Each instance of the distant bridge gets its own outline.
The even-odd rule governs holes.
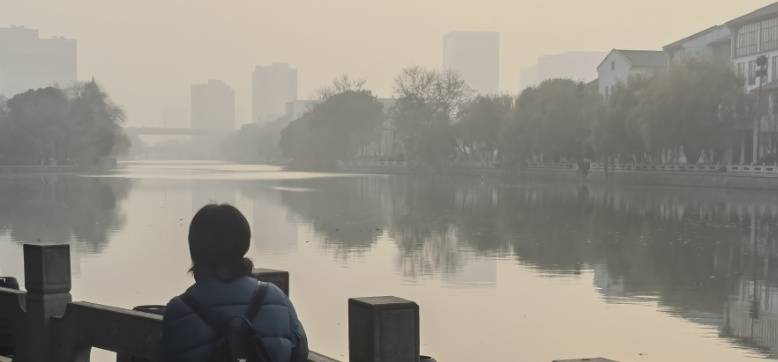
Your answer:
[[[228,134],[229,130],[206,129],[188,128],[179,128],[157,127],[126,127],[125,131],[129,134],[141,136],[144,135],[167,135],[190,136],[222,136]]]

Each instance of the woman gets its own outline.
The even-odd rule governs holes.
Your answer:
[[[253,303],[260,308],[250,322],[259,345],[265,349],[272,362],[307,362],[308,349],[306,335],[290,300],[280,289],[270,284],[260,283],[251,277],[252,262],[244,257],[250,246],[250,227],[244,216],[233,206],[225,204],[218,205],[212,204],[204,207],[193,217],[189,231],[189,249],[193,265],[191,271],[196,282],[183,295],[174,298],[168,303],[163,320],[162,349],[166,361],[196,362],[209,360],[217,347],[217,342],[222,336],[210,326],[219,323],[225,324],[234,318],[246,315],[248,307],[255,298],[262,301]]]

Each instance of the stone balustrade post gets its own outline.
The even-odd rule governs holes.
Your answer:
[[[350,298],[348,305],[349,362],[418,362],[420,357],[419,308],[417,304],[411,301],[395,297],[387,296],[383,297]]]
[[[68,303],[73,300],[70,293],[71,285],[71,277],[69,245],[64,244],[56,245],[35,245],[25,244],[23,249],[24,255],[24,266],[26,297],[26,304],[24,341],[17,346],[18,360],[26,362],[48,362],[56,359],[52,355],[52,342],[51,317],[63,315]]]
[[[289,271],[284,271],[271,269],[261,268],[255,268],[252,272],[252,276],[256,279],[265,282],[273,284],[283,291],[289,297]]]

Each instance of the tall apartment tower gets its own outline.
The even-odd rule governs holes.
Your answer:
[[[497,94],[499,90],[499,50],[500,36],[498,32],[452,32],[445,35],[443,39],[443,69],[456,71],[467,83],[472,89],[481,94]]]
[[[220,80],[210,80],[206,83],[192,85],[191,90],[191,127],[195,129],[216,130],[222,130],[227,131],[235,129],[235,93],[233,89],[224,82]]]
[[[77,44],[76,40],[58,37],[41,39],[38,30],[14,26],[9,28],[0,28],[0,95],[8,97],[32,89],[55,85],[66,87],[74,84],[77,80]]]
[[[274,63],[268,66],[256,66],[252,78],[252,117],[255,122],[271,122],[285,114],[286,110],[286,103],[297,100],[298,88],[298,76],[297,69],[291,67],[285,63]]]

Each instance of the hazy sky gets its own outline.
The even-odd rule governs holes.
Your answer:
[[[391,96],[393,76],[404,66],[415,64],[438,68],[441,62],[442,35],[451,30],[488,30],[501,32],[501,90],[513,93],[517,91],[519,68],[533,63],[539,55],[575,50],[608,50],[612,48],[654,49],[712,25],[721,23],[770,3],[766,0],[482,0],[476,1],[442,0],[50,0],[0,0],[0,27],[19,25],[40,29],[42,36],[60,35],[77,39],[79,50],[79,77],[84,80],[94,76],[127,111],[130,124],[179,126],[188,125],[189,86],[211,78],[224,80],[236,90],[239,122],[245,122],[250,112],[250,77],[254,65],[278,61],[291,63],[299,69],[300,97],[307,98],[337,75],[345,73],[368,80],[368,86],[380,96]]]

